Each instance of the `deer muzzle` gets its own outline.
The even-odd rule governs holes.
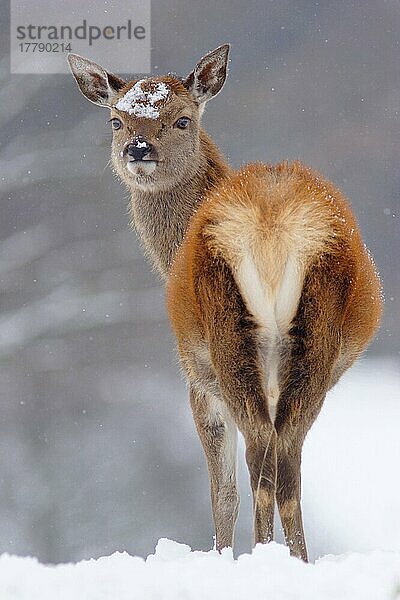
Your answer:
[[[132,140],[127,142],[124,147],[122,154],[123,157],[127,158],[128,161],[158,161],[158,155],[156,150],[152,144],[148,142],[145,138],[141,136],[137,136]]]

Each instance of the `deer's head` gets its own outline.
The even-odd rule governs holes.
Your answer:
[[[130,187],[148,191],[161,191],[190,180],[199,165],[200,158],[199,147],[200,120],[206,102],[220,91],[226,79],[229,48],[227,43],[202,58],[192,72],[184,80],[170,75],[125,81],[93,62],[73,53],[68,56],[70,67],[81,91],[90,101],[111,111],[110,123],[113,130],[112,151],[112,162],[119,175]]]

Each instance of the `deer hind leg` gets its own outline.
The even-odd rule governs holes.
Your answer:
[[[212,510],[215,527],[215,533],[216,549],[220,551],[224,547],[233,547],[234,532],[239,506],[239,496],[237,490],[236,476],[237,460],[237,428],[225,405],[216,398],[191,388],[190,393],[190,398],[193,415],[198,433],[206,456],[210,481]]]
[[[276,499],[284,531],[285,539],[291,554],[307,562],[308,558],[302,519],[301,502],[301,477],[300,473],[301,457],[301,443],[287,446],[282,438],[284,436],[278,434],[277,455],[277,490]]]
[[[307,553],[303,527],[300,498],[301,494],[301,450],[306,435],[321,409],[326,393],[331,385],[332,375],[340,355],[342,322],[348,299],[349,278],[345,272],[337,274],[337,262],[331,256],[326,256],[310,268],[306,276],[297,312],[289,332],[288,348],[282,361],[280,369],[281,390],[275,422],[278,437],[277,446],[277,501],[286,540],[292,554],[307,561]]]
[[[200,303],[207,332],[211,360],[219,385],[222,397],[245,439],[246,449],[246,459],[249,471],[254,503],[254,532],[255,542],[267,542],[273,539],[273,522],[276,481],[276,433],[268,412],[267,400],[263,386],[262,363],[259,353],[259,346],[257,328],[245,305],[228,265],[220,258],[209,258],[208,268],[203,270],[197,282]]]

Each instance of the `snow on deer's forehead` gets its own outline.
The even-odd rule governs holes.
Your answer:
[[[148,89],[143,89],[142,87],[146,80],[142,79],[134,84],[115,105],[116,109],[126,112],[131,115],[133,114],[137,117],[152,119],[157,119],[159,116],[159,108],[154,105],[161,100],[166,100],[170,93],[170,89],[165,83],[161,82],[156,83],[152,82],[147,82]]]

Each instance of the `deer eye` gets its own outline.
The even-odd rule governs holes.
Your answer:
[[[111,119],[112,128],[115,130],[119,130],[122,126],[122,124],[121,120],[117,118],[112,118],[114,119]]]
[[[190,119],[187,117],[181,117],[174,123],[174,127],[181,129],[186,129],[190,122]]]

